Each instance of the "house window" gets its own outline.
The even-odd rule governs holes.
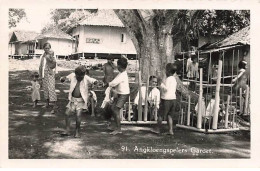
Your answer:
[[[126,43],[126,37],[125,33],[122,33],[121,36],[121,41],[122,43]]]

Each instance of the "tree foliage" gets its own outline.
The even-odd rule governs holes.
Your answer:
[[[25,13],[24,9],[9,9],[9,21],[8,25],[9,23],[9,28],[16,27],[17,25],[17,23],[19,23],[21,19],[26,17],[26,13]]]
[[[42,30],[42,32],[44,32],[50,28],[55,27],[57,27],[64,31],[68,31],[71,27],[73,27],[79,23],[81,21],[85,19],[93,13],[97,12],[97,9],[55,9],[51,11],[52,18],[51,16],[52,22],[45,26]]]

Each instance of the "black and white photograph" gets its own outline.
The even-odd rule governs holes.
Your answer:
[[[125,6],[120,7],[93,6],[86,3],[77,6],[51,5],[43,8],[39,5],[10,5],[5,8],[8,13],[5,33],[8,37],[5,42],[7,56],[2,56],[6,59],[8,95],[6,98],[7,110],[4,114],[7,119],[7,160],[16,159],[248,159],[252,159],[252,130],[251,126],[257,111],[251,109],[253,101],[251,90],[252,75],[251,65],[253,55],[251,45],[253,36],[251,29],[257,30],[257,24],[251,26],[253,12],[249,7],[231,8],[200,8],[163,6],[159,8],[142,6],[125,8]]]

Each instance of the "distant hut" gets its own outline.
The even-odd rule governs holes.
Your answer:
[[[212,65],[217,65],[220,57],[223,61],[224,76],[222,73],[222,78],[228,78],[224,80],[226,81],[224,82],[230,82],[230,76],[231,76],[233,72],[233,76],[237,75],[238,70],[238,64],[243,58],[248,64],[248,71],[249,73],[250,63],[250,26],[248,26],[231,35],[224,39],[209,45],[205,47],[202,48],[204,49],[199,49],[199,53],[202,54],[206,55],[207,59],[207,64],[211,64],[210,66],[208,65],[206,70],[204,71],[209,74],[210,74],[211,69]]]
[[[64,58],[72,54],[74,47],[74,38],[68,34],[57,28],[52,28],[41,34],[35,38],[36,45],[36,51],[41,54],[43,53],[43,47],[44,43],[49,42],[51,45],[52,50],[55,52],[56,57],[60,58]]]
[[[28,56],[35,53],[34,50],[34,43],[35,37],[36,37],[40,34],[33,31],[23,31],[19,30],[21,31],[14,31],[10,34],[9,39],[9,56],[16,58],[25,57],[23,56]]]

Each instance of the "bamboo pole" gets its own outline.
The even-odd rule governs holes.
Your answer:
[[[155,98],[155,121],[159,120],[158,119],[157,114],[157,95]]]
[[[248,108],[249,104],[248,106],[249,100],[249,87],[247,84],[246,89],[246,94],[245,101],[244,114],[248,114]]]
[[[93,97],[90,98],[91,102],[91,116],[94,117],[95,116],[94,109],[94,101]]]
[[[147,119],[148,107],[148,93],[149,89],[148,91],[149,87],[149,74],[148,72],[147,77],[146,90],[145,95],[145,99],[144,114],[144,120],[146,123]]]
[[[228,120],[229,112],[228,114],[229,110],[230,96],[229,94],[227,98],[227,103],[225,117],[225,124],[224,128],[227,129],[228,127]]]
[[[138,76],[138,80],[139,86],[138,84],[139,94],[138,109],[138,121],[142,121],[142,100],[141,85],[141,71],[139,71]]]
[[[203,70],[204,69],[200,68],[200,82],[199,95],[198,108],[197,123],[197,128],[200,129],[201,129],[202,125],[202,92],[203,94],[202,85],[202,78],[203,80],[202,76]]]
[[[181,111],[181,119],[180,124],[183,125],[183,108]]]
[[[219,60],[218,69],[218,73],[217,82],[215,96],[215,103],[213,113],[213,118],[212,129],[215,130],[217,129],[218,117],[219,106],[220,100],[219,94],[220,90],[220,82],[221,76],[222,66],[222,62],[223,61]]]
[[[240,105],[239,109],[239,113],[242,114],[243,110],[242,96],[242,88],[240,88],[239,91],[239,105]]]
[[[232,128],[235,128],[235,119],[236,111],[236,107],[233,112],[232,124]]]
[[[130,97],[129,95],[128,104],[129,104],[128,107],[128,121],[131,121],[130,108],[130,104],[131,106],[130,101]]]
[[[124,119],[123,114],[123,108],[121,108],[120,111],[120,115],[121,121],[125,121],[124,120],[123,117]]]
[[[187,126],[191,125],[190,124],[190,105],[191,99],[190,101],[190,96],[188,96],[188,105],[187,118]]]

